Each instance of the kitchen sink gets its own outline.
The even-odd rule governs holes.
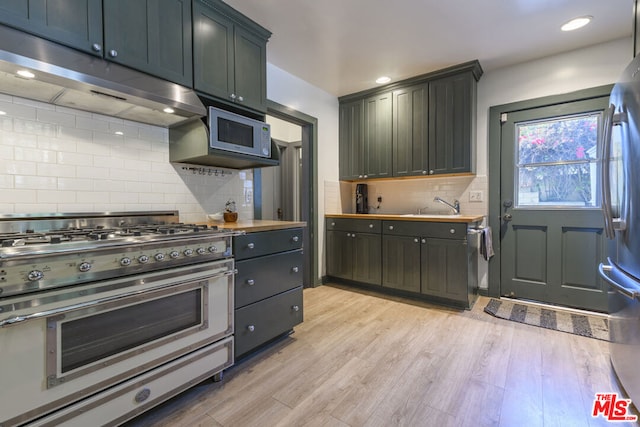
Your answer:
[[[461,215],[459,214],[403,214],[400,216],[406,217],[427,218],[453,218],[458,217]]]

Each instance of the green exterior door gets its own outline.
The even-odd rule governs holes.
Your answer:
[[[364,102],[364,136],[363,141],[364,147],[364,178],[375,178],[390,177],[392,172],[392,94],[390,92],[367,98]]]
[[[51,0],[29,1],[6,1],[0,2],[0,22],[2,23],[75,48],[96,55],[102,56],[102,0]]]
[[[429,120],[429,83],[418,85],[393,91],[393,176],[428,175],[428,156]]]
[[[420,239],[416,237],[388,235],[383,235],[382,240],[382,251],[383,253],[382,264],[383,277],[382,286],[412,292],[420,292],[421,282],[421,270]]]
[[[110,60],[186,86],[192,86],[192,56],[191,3],[186,0],[152,0],[144,2],[133,2],[126,0],[110,0],[104,2],[105,58]]]
[[[430,82],[429,97],[429,170],[432,174],[455,173],[471,172],[471,142],[472,106],[475,101],[471,96],[475,93],[471,88],[475,81],[472,72],[435,80]]]
[[[597,265],[605,259],[606,249],[597,180],[599,165],[599,137],[602,127],[602,112],[607,105],[607,97],[598,98],[511,112],[503,114],[501,134],[501,228],[493,235],[500,238],[501,294],[521,298],[591,310],[607,311],[606,288],[597,274]]]

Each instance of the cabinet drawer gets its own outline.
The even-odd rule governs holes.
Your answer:
[[[412,221],[383,221],[383,233],[390,235],[399,235],[432,238],[455,239],[466,239],[467,231],[467,223],[444,223],[434,222]]]
[[[303,254],[301,250],[282,253],[244,260],[236,263],[237,272],[235,283],[235,308],[242,307],[296,287],[302,285]]]
[[[346,218],[326,218],[326,229],[328,230],[347,231],[364,233],[381,233],[382,227],[382,221],[380,220],[354,219]]]
[[[291,290],[236,310],[235,315],[235,351],[236,357],[244,354],[264,343],[290,330],[296,325],[303,321],[303,297],[302,286]]]
[[[288,229],[250,233],[243,235],[233,237],[233,248],[236,261],[280,252],[289,251],[302,248],[303,233],[301,228]]]

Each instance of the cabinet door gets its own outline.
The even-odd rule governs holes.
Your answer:
[[[110,0],[104,2],[105,58],[186,86],[192,86],[192,68],[191,3],[187,0],[149,0],[144,2],[124,0]]]
[[[102,0],[61,0],[17,1],[0,1],[0,23],[17,28],[68,46],[97,55],[102,55]]]
[[[380,234],[352,233],[352,240],[354,240],[353,253],[353,280],[369,284],[381,285],[382,273],[382,243]]]
[[[392,173],[392,95],[390,92],[370,97],[364,101],[364,128],[363,145],[364,165],[363,170],[364,174],[364,178],[373,178],[390,177]]]
[[[266,42],[258,37],[254,36],[249,32],[238,26],[235,26],[234,35],[235,58],[234,69],[234,74],[235,90],[234,88],[235,101],[240,105],[262,111],[266,111]]]
[[[472,86],[475,80],[470,72],[459,75],[440,79],[430,82],[429,103],[429,171],[435,174],[471,172],[472,120]]]
[[[383,274],[382,286],[413,292],[420,292],[420,266],[421,262],[420,251],[420,242],[418,238],[405,236],[401,236],[383,235],[382,239],[383,249],[383,264],[382,268]]]
[[[467,245],[465,240],[440,239],[428,238],[422,246],[422,263],[423,267],[421,293],[463,302],[467,300],[468,285],[467,281],[468,271]]]
[[[197,1],[193,1],[193,14],[194,36],[193,42],[194,50],[194,88],[205,93],[228,100],[231,93],[233,93],[234,83],[233,75],[234,69],[233,31],[233,22],[224,16],[220,15],[210,8]]]
[[[364,100],[357,100],[350,102],[341,104],[339,108],[339,175],[341,180],[349,180],[362,178],[363,140],[363,136]]]
[[[326,236],[326,274],[333,277],[347,279],[352,279],[353,275],[353,240],[350,233],[345,231],[327,231]]]
[[[429,110],[429,84],[423,84],[394,91],[393,100],[393,176],[425,175],[429,173],[428,166]]]

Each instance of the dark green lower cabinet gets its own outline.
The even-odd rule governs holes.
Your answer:
[[[431,238],[422,244],[421,263],[427,269],[422,273],[421,292],[425,294],[455,300],[463,300],[467,298],[468,279],[467,258],[467,242],[459,240],[437,239]]]
[[[341,231],[327,231],[327,246],[326,267],[327,275],[332,277],[377,285],[381,285],[381,238],[380,234],[361,233]]]
[[[352,269],[353,271],[353,241],[349,233],[342,231],[327,231],[327,238],[326,272],[328,276],[350,280],[353,276]]]
[[[414,292],[420,292],[421,284],[421,267],[420,244],[419,239],[413,237],[386,235],[383,238],[383,279],[382,286],[395,289]]]

